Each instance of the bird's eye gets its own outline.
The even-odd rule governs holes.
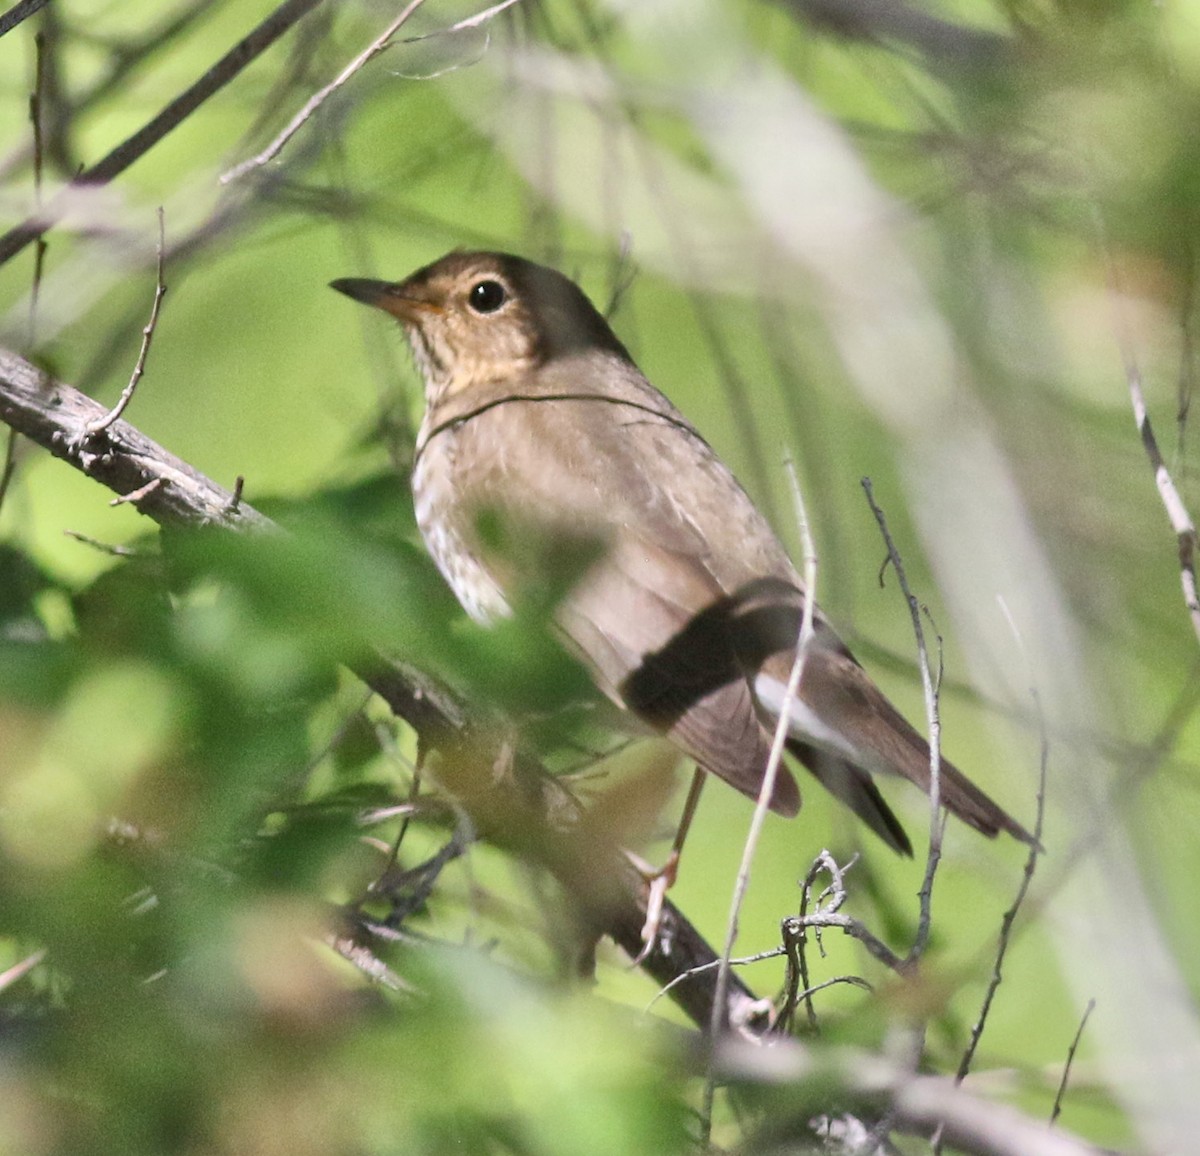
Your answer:
[[[488,279],[479,282],[472,287],[468,295],[468,302],[473,311],[480,314],[489,314],[495,312],[505,303],[508,295],[506,289],[499,281]]]

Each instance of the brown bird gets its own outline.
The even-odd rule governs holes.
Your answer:
[[[484,623],[508,615],[513,592],[538,576],[521,572],[520,551],[500,551],[479,526],[486,510],[547,537],[593,535],[604,548],[558,606],[557,623],[607,696],[671,740],[697,764],[753,798],[760,790],[795,654],[805,586],[776,535],[727,467],[675,406],[645,378],[605,320],[575,283],[553,270],[505,253],[457,251],[395,283],[358,279],[335,280],[331,287],[400,319],[425,383],[426,410],[419,432],[412,480],[417,520],[429,551],[465,609]],[[871,779],[874,773],[900,776],[929,792],[930,747],[870,679],[820,611],[815,609],[815,635],[797,697],[787,706],[788,750],[895,851],[911,855],[910,840]],[[940,761],[942,805],[986,836],[1005,830],[1027,844],[1030,834],[946,759]],[[798,812],[801,797],[794,777],[781,766],[770,807],[788,817]]]

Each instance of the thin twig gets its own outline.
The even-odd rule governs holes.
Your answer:
[[[265,149],[219,176],[219,184],[228,184],[256,168],[261,167],[274,159],[291,139],[331,95],[342,87],[367,64],[387,48],[395,34],[421,5],[425,0],[411,0],[402,11],[368,47],[350,62],[336,78],[312,96],[287,125]]]
[[[1176,538],[1184,603],[1198,639],[1200,639],[1200,594],[1198,590],[1196,558],[1198,542],[1195,524],[1169,473],[1155,437],[1145,401],[1140,370],[1128,343],[1122,338],[1122,353],[1136,426],[1154,473],[1156,485]]]
[[[814,620],[817,560],[803,498],[793,462],[786,463],[803,551],[805,592],[803,613],[796,646],[796,653],[781,706],[764,775],[746,840],[731,903],[725,943],[717,978],[717,992],[710,1029],[711,1039],[718,1040],[725,1026],[723,1003],[733,949],[737,937],[739,913],[749,884],[751,867],[772,797],[789,729],[789,712],[799,690],[807,653],[814,631]],[[710,1063],[705,1084],[702,1109],[702,1133],[706,1144],[710,1134],[713,1100],[715,1092],[715,1072]]]
[[[141,347],[128,383],[112,408],[99,418],[88,423],[84,428],[81,435],[82,442],[104,431],[123,415],[144,373],[147,357],[158,322],[162,300],[167,290],[164,278],[165,227],[163,206],[159,206],[157,212],[159,231],[157,246],[157,267],[156,286],[149,319],[142,331]]]
[[[110,556],[117,557],[135,557],[140,556],[142,552],[134,548],[103,542],[80,532],[69,529],[64,529],[64,535]]]
[[[851,916],[824,910],[811,913],[802,917],[790,916],[784,922],[790,925],[789,929],[799,934],[802,929],[836,928],[863,944],[871,956],[890,970],[900,975],[906,974],[911,968],[910,962],[895,953],[860,921]]]
[[[919,912],[917,930],[904,964],[904,969],[915,968],[927,948],[932,922],[932,897],[934,882],[941,856],[945,817],[941,808],[940,773],[940,721],[937,684],[933,678],[922,620],[922,608],[910,589],[899,552],[890,534],[882,508],[875,502],[871,480],[865,476],[861,483],[886,545],[887,559],[895,573],[911,615],[924,694],[929,735],[930,767],[929,801],[930,813],[930,841],[922,883],[918,894]],[[882,1147],[893,1126],[893,1113],[889,1108],[871,1130],[873,1145],[866,1148],[865,1152],[875,1152]],[[910,1052],[913,1069],[917,1070],[924,1048],[924,1024],[915,1021],[911,1027]],[[940,642],[939,638],[939,683],[940,679]]]
[[[1047,773],[1049,757],[1049,740],[1045,714],[1037,686],[1031,682],[1030,694],[1034,704],[1040,739],[1039,764],[1039,782],[1037,794],[1034,841],[1029,848],[1021,881],[1013,902],[1003,916],[990,980],[977,1018],[955,1075],[955,1083],[961,1083],[966,1077],[986,1024],[994,997],[1002,981],[1002,969],[1011,938],[1013,926],[1031,885],[1040,854],[1044,822]],[[1027,669],[1032,671],[1020,632],[1007,604],[1002,599],[1000,605],[1016,638],[1018,646],[1025,656]]]
[[[799,1001],[830,987],[846,984],[870,991],[874,990],[870,983],[858,976],[850,975],[832,977],[798,992],[794,998]],[[720,966],[720,960],[715,960],[692,968],[678,976],[658,991],[647,1004],[644,1011],[649,1012],[659,1000],[677,985],[696,975],[702,974]],[[736,967],[744,966],[787,955],[786,947],[775,947],[749,956],[733,958],[730,963]],[[776,1031],[782,1031],[782,1025],[777,1022]]]
[[[1070,1074],[1075,1055],[1088,1020],[1096,1005],[1096,1000],[1093,998],[1088,1001],[1069,1049],[1064,1066],[1062,1076],[1057,1090],[1050,1117],[1049,1124],[1053,1126],[1061,1113],[1063,1101],[1068,1084]]]
[[[910,589],[900,556],[888,529],[884,513],[875,500],[870,478],[864,477],[861,483],[884,540],[890,564],[895,573],[911,615],[916,642],[929,731],[930,765],[930,842],[924,876],[919,895],[919,923],[908,957],[908,963],[917,963],[926,948],[930,934],[933,884],[941,854],[944,817],[941,813],[940,774],[940,721],[937,689],[933,680],[921,616],[920,605]]]
[[[46,47],[44,34],[40,31],[34,36],[35,52],[35,70],[33,90],[30,97],[29,108],[31,122],[34,201],[35,207],[40,210],[43,203],[43,182],[45,157],[43,123],[43,94],[45,82]],[[36,249],[29,307],[29,342],[31,349],[37,344],[37,315],[45,262],[46,242],[40,238]]]
[[[330,97],[339,90],[364,67],[389,47],[396,33],[422,4],[425,0],[412,0],[368,47],[350,62],[336,78],[313,95],[302,107],[282,131],[261,152],[231,168],[220,176],[219,181],[222,185],[228,184],[275,159],[291,139]],[[465,19],[434,35],[456,32],[478,26],[518,2],[518,0],[502,0],[490,8]],[[421,35],[404,42],[414,42],[429,38]]]
[[[1107,242],[1103,220],[1097,211],[1096,222],[1102,248],[1107,261],[1107,277],[1117,339],[1137,428],[1155,477],[1155,482],[1172,528],[1176,534],[1178,558],[1184,603],[1198,639],[1200,639],[1200,588],[1197,581],[1196,555],[1200,544],[1194,522],[1170,474],[1155,437],[1146,404],[1141,374],[1122,307],[1122,285],[1118,268]]]

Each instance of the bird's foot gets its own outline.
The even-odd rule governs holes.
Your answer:
[[[646,879],[648,887],[645,921],[641,933],[643,948],[632,964],[638,966],[647,958],[658,942],[666,893],[676,880],[679,857],[678,851],[673,850],[663,866],[657,870],[649,867],[646,863],[634,860]]]

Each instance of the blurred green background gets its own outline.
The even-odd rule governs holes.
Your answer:
[[[593,986],[563,980],[552,888],[525,865],[479,845],[444,870],[393,964],[404,990],[374,988],[325,945],[335,905],[357,900],[386,859],[358,822],[364,809],[407,799],[415,742],[343,669],[369,639],[485,696],[516,677],[516,698],[538,703],[562,676],[533,640],[519,654],[467,627],[416,546],[404,475],[422,400],[398,327],[327,289],[335,276],[400,277],[457,246],[505,249],[555,265],[580,281],[652,379],[700,428],[797,548],[784,459],[795,459],[818,545],[818,597],[873,675],[912,719],[924,714],[909,620],[859,481],[868,475],[944,651],[944,750],[1025,824],[1033,824],[1042,735],[1049,751],[1044,860],[1040,862],[969,1086],[1045,1118],[1084,1005],[1095,999],[1059,1124],[1101,1143],[1165,1152],[1198,1133],[1200,930],[1193,889],[1200,866],[1200,656],[1180,590],[1178,551],[1131,415],[1126,363],[1138,364],[1159,440],[1184,501],[1199,502],[1188,416],[1195,370],[1197,212],[1200,207],[1200,12],[1195,5],[962,0],[947,4],[525,0],[474,27],[445,31],[483,8],[427,0],[384,52],[332,96],[273,161],[223,185],[219,175],[259,150],[395,16],[393,5],[326,2],[108,187],[77,191],[36,272],[32,247],[0,268],[0,341],[107,403],[131,373],[154,291],[158,206],[164,208],[168,294],[129,420],[197,468],[294,528],[298,545],[274,558],[209,544],[162,559],[154,527],[64,464],[21,442],[0,518],[0,945],[5,967],[47,953],[0,993],[0,1152],[674,1152],[694,1137],[699,1083],[683,1052],[641,1013],[656,989],[606,944]],[[149,119],[272,9],[256,0],[196,0],[164,8],[56,2],[0,40],[0,208],[6,228]],[[862,973],[878,991],[833,986],[816,997],[826,1043],[879,1044],[919,1004],[931,1072],[953,1073],[990,973],[1000,921],[1021,879],[1023,848],[949,824],[926,985],[909,997],[854,944],[827,933],[812,979]],[[902,953],[914,934],[928,811],[918,792],[884,786],[919,847],[916,862],[899,862],[812,788],[799,820],[769,819],[740,926],[739,955],[773,949],[815,854],[861,852],[847,906]],[[713,943],[721,943],[751,804],[717,785],[707,791],[672,897]],[[812,1088],[791,1087],[767,1103],[719,1100],[715,1140],[729,1150],[773,1150],[756,1132],[778,1104],[828,1110]],[[446,842],[444,829],[415,824],[400,859],[411,868]],[[777,958],[744,969],[755,992],[775,995],[784,967]],[[34,165],[29,103],[38,70],[40,36],[42,159]],[[663,857],[679,792],[641,852]],[[117,558],[64,532],[137,550]],[[683,1023],[664,999],[651,1015]]]

